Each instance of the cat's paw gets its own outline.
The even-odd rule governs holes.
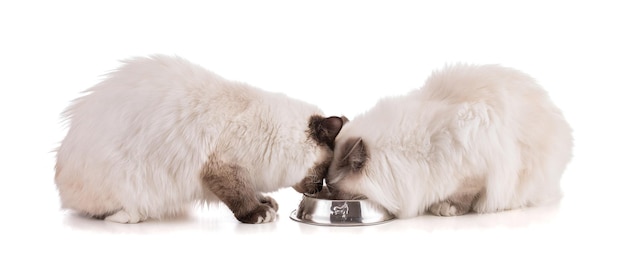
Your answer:
[[[243,223],[254,224],[265,223],[274,221],[276,218],[276,210],[267,204],[263,203],[253,210],[244,215],[239,216],[235,216],[239,221]],[[273,199],[270,198],[274,203]]]
[[[267,196],[259,195],[258,198],[261,203],[270,206],[274,211],[278,211],[278,209],[279,207],[277,202],[271,197]]]
[[[143,221],[143,218],[138,214],[136,214],[130,213],[122,209],[113,214],[108,216],[103,219],[107,221],[125,224],[127,223],[132,224],[137,223]]]
[[[299,183],[292,187],[297,191],[297,192],[305,194],[315,194],[323,190],[323,183],[320,181],[311,182],[309,179],[304,179]]]
[[[444,201],[437,203],[430,206],[429,211],[433,214],[439,216],[454,216],[461,215],[464,213],[459,212],[456,207],[456,206],[452,204],[448,201]]]

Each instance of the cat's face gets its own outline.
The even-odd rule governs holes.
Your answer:
[[[316,146],[319,150],[319,155],[318,159],[311,168],[309,168],[307,175],[300,182],[293,186],[295,190],[301,193],[307,193],[311,194],[319,192],[322,188],[324,179],[327,175],[328,169],[333,158],[333,151],[335,138],[341,129],[344,123],[347,122],[347,118],[334,116],[325,118],[321,116],[315,115],[309,119],[309,123],[307,131],[307,136]]]
[[[363,186],[368,183],[367,174],[367,168],[371,161],[367,147],[362,138],[354,137],[350,137],[336,142],[336,147],[333,159],[330,164],[327,176],[327,181],[329,189],[335,195],[347,199],[363,198],[368,194],[364,191],[368,188]]]

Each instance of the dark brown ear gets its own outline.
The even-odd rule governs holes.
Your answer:
[[[364,141],[360,138],[350,138],[346,143],[343,150],[345,155],[342,160],[342,165],[349,166],[351,170],[356,171],[360,170],[365,164],[368,159],[368,155]]]
[[[329,147],[334,148],[334,141],[343,126],[344,122],[340,117],[333,116],[325,118],[320,116],[312,116],[309,121],[309,130],[313,138],[319,143],[328,145]]]

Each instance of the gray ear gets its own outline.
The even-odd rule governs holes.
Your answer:
[[[327,133],[328,137],[328,141],[334,142],[335,139],[338,134],[342,128],[344,124],[343,118],[338,117],[334,116],[332,116],[323,120],[322,125],[322,129],[325,129]]]
[[[366,147],[364,141],[360,138],[350,138],[346,143],[344,150],[345,154],[342,160],[342,165],[349,166],[351,170],[356,171],[360,170],[365,164],[368,159],[368,155]]]
[[[312,137],[318,142],[322,144],[326,144],[332,148],[334,148],[334,141],[336,137],[342,128],[344,123],[343,119],[339,117],[333,116],[325,118],[318,116],[313,116],[309,121],[309,126]]]

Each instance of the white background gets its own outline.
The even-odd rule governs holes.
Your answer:
[[[625,184],[624,85],[626,9],[617,1],[404,1],[251,1],[176,1],[4,1],[0,3],[0,106],[1,120],[0,253],[0,278],[98,278],[151,277],[170,278],[325,277],[490,278],[566,278],[578,275],[588,278],[624,278],[624,206]],[[496,63],[520,69],[534,76],[548,91],[574,128],[575,155],[561,181],[565,195],[559,204],[495,214],[443,218],[424,216],[370,227],[342,228],[319,227],[297,223],[287,218],[301,197],[289,188],[273,194],[281,206],[277,223],[258,225],[240,225],[224,207],[200,209],[176,220],[123,225],[87,219],[60,210],[53,178],[54,150],[66,132],[58,116],[69,103],[126,57],[157,53],[178,54],[223,76],[314,103],[328,113],[352,117],[370,108],[380,97],[402,94],[419,87],[431,71],[451,62]]]

